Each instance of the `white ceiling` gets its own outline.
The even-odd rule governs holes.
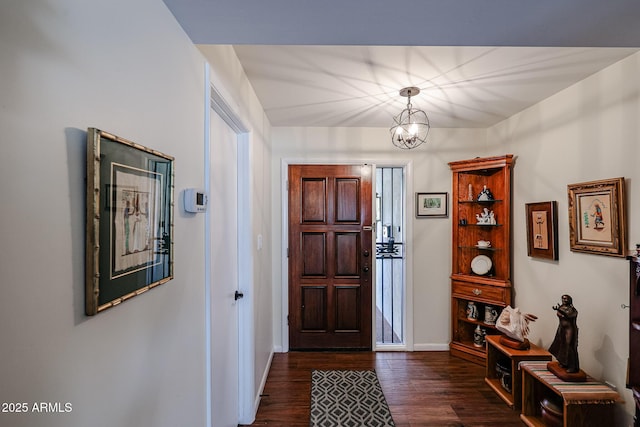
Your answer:
[[[405,107],[406,99],[397,94],[403,86],[418,86],[423,92],[412,100],[413,105],[427,111],[432,127],[485,127],[495,124],[639,50],[640,46],[640,0],[598,0],[540,0],[533,2],[506,0],[242,0],[163,0],[196,45],[232,44],[273,126],[358,126],[389,127],[393,116]]]

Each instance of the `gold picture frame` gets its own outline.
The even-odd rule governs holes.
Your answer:
[[[611,256],[626,257],[627,234],[626,225],[624,177],[568,185],[568,202],[570,234],[570,251],[580,252]]]
[[[93,315],[119,304],[173,278],[173,220],[174,158],[96,128],[89,128],[87,134],[87,192],[85,307],[86,315]]]

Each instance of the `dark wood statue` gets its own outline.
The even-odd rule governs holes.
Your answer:
[[[586,374],[580,369],[578,353],[578,331],[577,320],[578,312],[573,305],[572,296],[564,294],[561,299],[562,303],[552,307],[556,312],[559,322],[555,337],[553,342],[549,348],[549,352],[557,359],[557,362],[552,362],[548,364],[548,369],[557,376],[566,381],[586,381]]]

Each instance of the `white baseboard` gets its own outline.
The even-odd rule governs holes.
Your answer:
[[[377,345],[374,350],[374,351],[381,352],[385,352],[385,351],[389,352],[394,351],[401,352],[412,351],[408,349],[406,345]]]
[[[445,344],[414,344],[414,351],[449,351],[449,344],[447,343]]]
[[[253,418],[255,421],[255,414],[257,414],[260,402],[264,389],[271,366],[274,354],[273,350],[270,354],[264,370],[258,391],[254,401],[254,414]]]

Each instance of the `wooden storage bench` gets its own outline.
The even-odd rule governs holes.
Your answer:
[[[562,401],[563,427],[599,427],[611,425],[613,421],[615,404],[623,401],[618,393],[606,385],[588,377],[586,382],[567,382],[563,381],[547,370],[547,362],[524,362],[520,364],[522,371],[522,390],[523,396],[521,418],[526,425],[533,427],[545,427],[541,414],[540,401],[546,397]]]

